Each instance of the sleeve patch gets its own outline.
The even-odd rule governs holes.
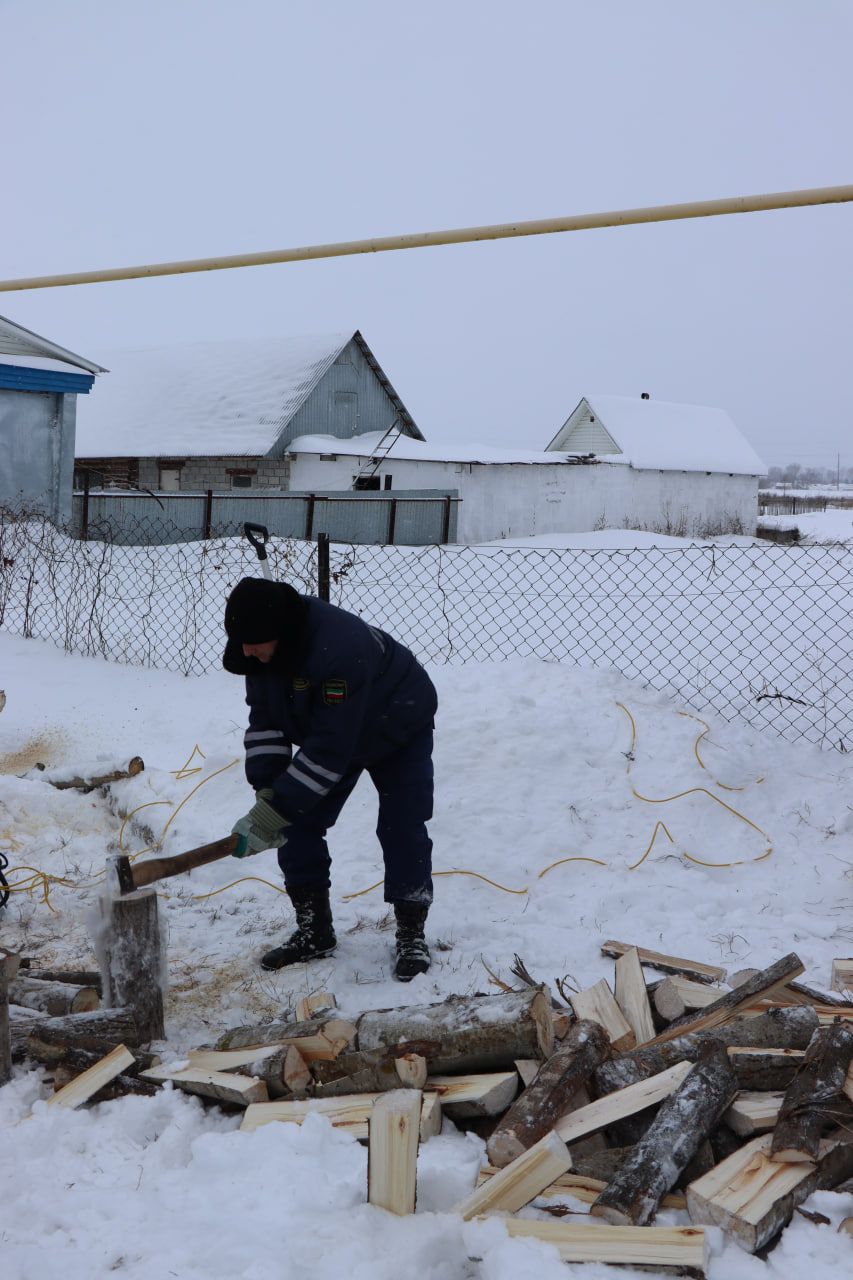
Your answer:
[[[322,685],[322,689],[323,701],[328,705],[338,705],[344,702],[347,696],[347,684],[345,680],[341,679],[326,679]]]

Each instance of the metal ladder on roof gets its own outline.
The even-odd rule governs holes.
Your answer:
[[[374,477],[381,464],[387,457],[402,432],[398,425],[401,420],[398,414],[379,440],[376,450],[365,462],[358,474],[354,477],[352,488],[354,490],[364,487],[364,481]]]

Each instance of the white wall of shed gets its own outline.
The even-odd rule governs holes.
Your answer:
[[[457,489],[460,495],[457,541],[467,543],[563,532],[582,532],[604,527],[646,528],[692,536],[710,529],[754,533],[757,517],[757,477],[687,472],[637,471],[624,464],[487,465],[391,459],[380,464],[378,476],[392,475],[393,489]],[[319,455],[299,454],[292,457],[290,487],[297,491],[349,489],[364,460],[348,456],[322,461]]]

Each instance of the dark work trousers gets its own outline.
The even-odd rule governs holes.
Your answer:
[[[385,867],[384,897],[386,902],[407,901],[429,906],[432,900],[431,860],[432,842],[427,833],[426,824],[433,812],[433,728],[431,724],[416,736],[366,769],[379,794],[377,833],[382,849]],[[330,857],[325,835],[334,824],[364,769],[357,767],[350,770],[312,810],[288,827],[285,844],[277,851],[287,890],[318,886],[330,887]]]

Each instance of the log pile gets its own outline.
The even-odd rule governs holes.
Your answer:
[[[369,1146],[368,1201],[398,1215],[415,1211],[418,1145],[440,1132],[443,1115],[486,1139],[486,1165],[456,1210],[465,1220],[500,1212],[509,1232],[554,1243],[565,1260],[610,1262],[703,1274],[707,1263],[704,1225],[718,1226],[743,1248],[763,1256],[810,1193],[839,1186],[853,1175],[853,1005],[798,982],[804,967],[794,953],[725,985],[725,973],[717,967],[611,941],[602,950],[616,960],[612,983],[603,978],[558,1009],[547,987],[531,983],[496,994],[453,997],[432,1005],[343,1014],[327,992],[300,1002],[290,1019],[236,1028],[175,1060],[156,1061],[140,1047],[140,1025],[149,1028],[161,1015],[155,999],[137,1000],[135,1017],[125,1008],[52,1015],[43,1004],[12,1010],[13,1041],[55,1070],[58,1106],[78,1106],[119,1094],[154,1090],[166,1084],[195,1093],[215,1105],[241,1109],[243,1131],[319,1113]],[[532,1204],[549,1212],[565,1197],[581,1200],[598,1222],[585,1226],[513,1215]],[[655,1224],[661,1207],[684,1215],[677,1227]],[[28,981],[64,982],[54,974]],[[23,991],[14,973],[6,986]]]
[[[12,1063],[28,1059],[45,1064],[52,1073],[56,1090],[65,1089],[86,1072],[87,1079],[63,1096],[74,1100],[59,1105],[80,1105],[129,1094],[147,1094],[157,1090],[153,1083],[140,1078],[140,1071],[152,1068],[160,1059],[142,1049],[164,1037],[163,1004],[164,971],[156,893],[149,889],[119,897],[106,896],[101,902],[102,927],[100,936],[102,970],[37,968],[25,957],[4,952],[0,958],[0,1085],[9,1077]]]

